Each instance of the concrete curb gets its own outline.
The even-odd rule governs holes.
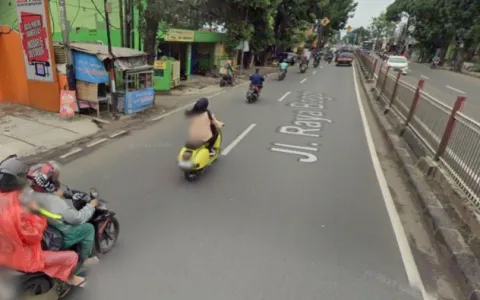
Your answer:
[[[359,63],[355,63],[360,78],[361,86],[368,98],[367,102],[373,111],[373,115],[380,126],[382,133],[391,147],[394,151],[409,182],[413,187],[417,195],[426,218],[426,222],[432,231],[434,236],[439,242],[441,251],[449,260],[450,264],[450,268],[457,279],[466,300],[480,300],[480,264],[459,231],[455,227],[453,222],[441,203],[431,189],[420,170],[416,165],[416,159],[411,155],[409,146],[397,133],[397,132],[388,120],[373,94],[367,89],[364,69]]]

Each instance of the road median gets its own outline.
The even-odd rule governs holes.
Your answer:
[[[431,131],[443,126],[425,126],[422,121],[423,111],[428,108],[424,106],[418,111],[418,102],[423,99],[418,88],[413,90],[406,86],[395,83],[396,78],[388,77],[388,72],[379,74],[378,78],[375,82],[370,61],[357,54],[357,62],[355,66],[358,71],[362,88],[367,96],[367,100],[382,131],[418,197],[427,223],[439,243],[440,249],[449,260],[451,268],[467,300],[480,299],[479,287],[480,279],[480,264],[468,234],[472,237],[474,230],[466,232],[463,227],[464,223],[455,218],[453,204],[444,200],[445,191],[455,190],[457,194],[463,196],[462,200],[471,199],[466,196],[447,172],[443,170],[444,166],[434,159],[445,153],[453,152],[452,148],[446,146],[449,138],[453,138],[453,142],[458,143],[458,133],[452,129],[448,138],[439,130],[440,139],[434,137],[437,133]],[[448,115],[448,109],[438,104],[437,113],[433,116],[441,121],[445,120],[447,131],[452,114]],[[403,105],[406,99],[399,99],[399,97],[410,97],[407,105]],[[439,194],[439,187],[431,184],[435,182],[441,184],[442,190]],[[429,148],[434,142],[438,148],[433,151]],[[430,138],[430,144],[424,140],[420,140]],[[472,204],[471,200],[462,202]],[[446,187],[446,181],[452,184]],[[442,117],[441,112],[446,115]],[[429,124],[436,124],[424,121]]]

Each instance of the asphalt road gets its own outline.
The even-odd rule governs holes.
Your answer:
[[[226,126],[224,130],[224,149],[230,149],[197,183],[187,183],[176,164],[176,156],[185,139],[186,123],[182,113],[172,114],[152,126],[110,144],[63,167],[62,180],[73,188],[86,189],[94,185],[118,215],[121,226],[120,240],[116,248],[101,259],[101,264],[90,272],[87,290],[72,294],[68,299],[123,299],[280,300],[356,299],[360,300],[421,299],[410,292],[406,272],[372,162],[356,98],[351,67],[335,67],[331,65],[299,75],[297,68],[291,69],[284,82],[269,80],[258,103],[247,104],[244,97],[246,86],[239,86],[211,99],[211,109]],[[317,130],[304,130],[302,135],[290,134],[299,130],[289,126],[318,126]],[[293,151],[308,152],[304,157]]]
[[[416,87],[420,79],[425,80],[425,84],[424,91],[433,97],[452,107],[456,100],[457,96],[466,96],[467,98],[462,111],[465,114],[478,122],[480,122],[480,91],[480,78],[476,78],[442,69],[431,69],[428,64],[421,64],[410,62],[409,67],[410,72],[406,76],[402,76],[402,80]],[[380,62],[377,65],[377,75],[380,66]]]

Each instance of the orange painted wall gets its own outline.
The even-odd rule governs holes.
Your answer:
[[[20,104],[30,106],[29,93],[28,95],[26,72],[24,66],[20,34],[16,31],[6,26],[0,26],[0,77],[0,102],[7,102]]]
[[[56,64],[54,60],[54,52],[51,34],[48,35],[49,43],[49,51],[51,58],[51,70],[53,77],[53,82],[45,82],[41,81],[27,80],[20,34],[6,26],[0,26],[0,31],[6,34],[0,34],[0,102],[5,102],[16,103],[47,111],[59,112],[60,104],[60,92],[56,68]],[[47,32],[52,33],[48,6],[48,1],[44,1],[47,23]]]

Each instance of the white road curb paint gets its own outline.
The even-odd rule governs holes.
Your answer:
[[[313,75],[315,75],[317,71],[313,71],[312,74]]]
[[[87,144],[87,147],[92,147],[104,142],[108,140],[107,138],[103,138],[103,139],[98,140],[91,143]]]
[[[110,138],[114,138],[127,133],[127,132],[126,130],[122,130],[122,131],[116,133],[109,136]]]
[[[278,102],[282,102],[291,92],[289,92],[291,91],[287,92],[279,99],[278,98]]]
[[[190,103],[183,106],[173,110],[161,115],[151,119],[150,121],[157,121],[175,113],[179,111],[183,110],[188,107],[189,107],[194,103]],[[219,95],[226,92],[227,91],[222,91],[217,93],[206,97],[210,99]]]
[[[307,80],[307,79],[308,78],[305,78],[299,82],[302,84]]]
[[[227,92],[225,90],[220,92],[219,92],[212,95],[206,97],[210,99],[215,97],[221,94]]]
[[[409,282],[412,287],[417,289],[421,292],[423,300],[432,300],[426,291],[422,281],[416,264],[404,229],[397,211],[384,174],[378,157],[376,151],[372,136],[366,115],[361,98],[357,80],[355,66],[353,68],[353,73],[356,96],[368,146],[372,162],[380,189],[382,193],[389,218],[392,225]]]
[[[448,85],[446,85],[446,89],[447,88],[462,94],[464,94],[466,93],[458,89],[452,87]]]
[[[247,128],[234,140],[222,151],[222,155],[226,155],[242,140],[256,125],[257,124],[252,124]]]
[[[80,148],[76,148],[72,150],[61,156],[59,157],[62,159],[66,158],[77,153],[82,151],[84,149]]]
[[[429,80],[429,77],[425,76],[426,75],[421,75],[421,77],[427,80]]]

